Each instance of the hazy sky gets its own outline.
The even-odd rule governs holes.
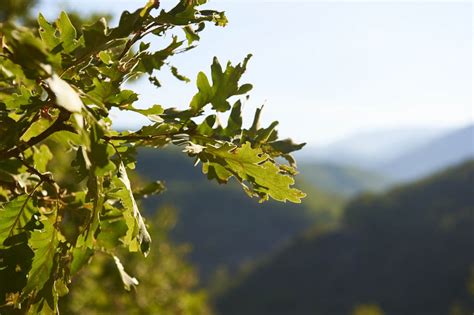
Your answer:
[[[214,0],[206,6],[225,11],[230,22],[227,28],[217,28],[210,25],[203,34],[198,49],[175,57],[174,63],[182,73],[194,79],[199,70],[208,71],[213,56],[218,56],[223,63],[230,59],[235,62],[242,60],[248,52],[254,54],[244,80],[255,85],[245,109],[249,120],[255,108],[265,102],[264,121],[279,120],[281,136],[290,136],[314,144],[324,144],[359,131],[406,127],[453,127],[465,125],[474,121],[472,66],[473,25],[472,20],[473,10],[471,2],[389,2],[253,1]],[[156,89],[144,81],[133,87],[141,92],[141,105],[160,104],[166,106],[186,107],[196,90],[194,83],[184,84],[164,75],[164,88]],[[86,11],[97,10],[118,12],[124,9],[133,9],[146,1],[89,0],[71,1],[47,0],[41,9],[51,15],[61,8],[74,8]],[[135,128],[146,121],[136,116],[113,113],[119,127]],[[167,44],[156,42],[157,47]],[[168,8],[171,2],[163,4]]]

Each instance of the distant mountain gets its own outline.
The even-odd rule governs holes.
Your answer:
[[[415,179],[435,171],[474,157],[474,125],[459,129],[443,135],[425,144],[411,150],[387,162],[381,164],[375,168],[390,177],[399,180],[405,181]]]
[[[143,201],[148,214],[164,206],[171,206],[178,211],[178,223],[170,235],[175,242],[188,243],[193,247],[190,256],[191,261],[196,264],[204,281],[208,280],[219,267],[224,267],[232,273],[239,269],[242,265],[274,250],[296,235],[314,224],[322,225],[333,224],[338,221],[344,199],[337,195],[316,190],[309,186],[301,188],[309,195],[302,204],[279,203],[271,201],[261,204],[255,199],[251,199],[235,184],[222,185],[208,181],[199,166],[193,168],[193,161],[178,150],[140,150],[138,156],[137,171],[140,177],[150,179],[163,179],[168,189],[163,195]]]
[[[444,129],[426,128],[404,128],[400,129],[386,129],[356,133],[343,139],[325,146],[315,147],[309,147],[302,151],[298,152],[298,156],[302,162],[309,161],[319,161],[348,166],[353,166],[364,169],[369,169],[375,165],[394,158],[419,146],[428,142],[446,132],[448,132]]]
[[[378,305],[385,315],[426,315],[471,314],[474,307],[474,298],[472,290],[474,282],[474,160],[455,167],[421,181],[396,188],[382,195],[365,194],[350,202],[346,209],[343,223],[339,229],[327,232],[317,228],[297,239],[290,245],[259,265],[255,270],[236,283],[217,299],[216,305],[218,314],[225,315],[241,314],[252,315],[305,315],[313,314],[328,315],[351,314],[357,305]]]
[[[351,196],[366,191],[381,191],[387,188],[392,184],[392,180],[387,177],[373,171],[367,171],[355,167],[343,166],[327,163],[309,163],[308,162],[299,164],[299,170],[301,175],[301,179],[306,182],[317,188],[327,192],[337,193],[346,196]]]

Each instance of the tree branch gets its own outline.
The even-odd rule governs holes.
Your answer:
[[[42,133],[26,142],[22,142],[13,148],[5,150],[0,150],[0,160],[8,159],[12,157],[17,157],[21,153],[31,147],[39,143],[47,138],[54,133],[60,131],[65,131],[76,132],[72,127],[65,124],[65,123],[69,118],[71,114],[65,111],[61,111],[57,120],[47,129]]]

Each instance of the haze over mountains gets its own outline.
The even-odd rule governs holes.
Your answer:
[[[383,131],[384,130],[369,133],[357,134],[322,148],[310,148],[300,155],[300,160],[302,165],[308,162],[330,164],[347,167],[352,167],[371,172],[394,182],[413,180],[438,170],[460,162],[474,156],[474,124],[456,129],[406,129]]]
[[[379,164],[376,168],[382,173],[387,175],[392,178],[403,181],[412,180],[427,175],[432,172],[463,161],[474,156],[474,124],[442,135],[418,147],[412,149],[389,161]]]
[[[354,166],[364,168],[369,168],[384,161],[395,158],[403,152],[410,151],[443,134],[449,131],[448,129],[436,128],[401,128],[399,129],[385,129],[362,132],[357,132],[342,139],[331,143],[325,146],[310,146],[305,148],[305,150],[297,153],[297,157],[302,161],[310,160],[314,163],[314,159],[321,161],[350,166]]]

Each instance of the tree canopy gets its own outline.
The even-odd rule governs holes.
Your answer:
[[[160,85],[160,71],[168,70],[179,80],[189,82],[171,62],[173,56],[193,50],[207,24],[225,26],[228,22],[223,12],[199,8],[206,0],[183,0],[168,11],[160,9],[159,1],[151,0],[145,6],[133,12],[123,12],[116,27],[109,27],[104,17],[80,27],[64,12],[52,23],[39,14],[37,28],[27,28],[6,20],[0,27],[0,264],[0,309],[18,309],[35,313],[58,313],[58,299],[68,293],[71,279],[97,251],[109,255],[120,273],[125,289],[137,285],[137,280],[127,273],[117,254],[118,247],[149,255],[152,242],[146,223],[140,212],[137,200],[147,195],[159,193],[165,188],[159,180],[139,189],[133,189],[128,173],[134,169],[136,149],[140,147],[162,148],[168,145],[181,146],[183,152],[200,165],[209,179],[224,183],[234,177],[247,194],[263,202],[269,199],[299,203],[305,194],[294,187],[295,162],[290,153],[303,147],[288,139],[279,140],[275,122],[263,128],[259,123],[261,108],[257,109],[253,123],[248,127],[243,126],[242,105],[253,85],[241,81],[251,54],[238,64],[221,64],[216,57],[211,63],[210,76],[201,71],[196,78],[197,91],[185,109],[169,108],[154,103],[145,109],[134,106],[140,95],[124,87],[126,81],[145,76],[159,89]],[[150,124],[134,132],[113,130],[110,113],[113,109],[141,114],[150,120]],[[159,41],[162,49],[152,50],[149,40]],[[227,122],[221,123],[222,113],[229,113]],[[66,166],[58,172],[57,164]]]

